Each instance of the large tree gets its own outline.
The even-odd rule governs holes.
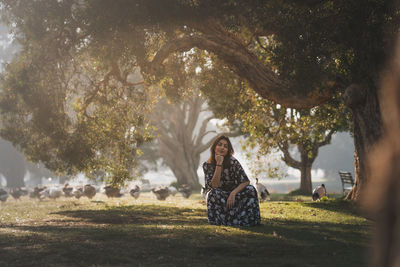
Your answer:
[[[156,136],[158,147],[157,154],[162,158],[164,163],[170,168],[177,180],[177,185],[188,184],[194,189],[201,189],[197,172],[200,164],[200,154],[210,148],[214,139],[210,134],[217,133],[215,130],[210,130],[210,120],[214,118],[210,111],[207,112],[205,99],[195,90],[192,96],[177,103],[171,102],[164,98],[156,106],[152,112],[152,121],[157,129]],[[222,134],[229,136],[238,136],[239,132],[230,132]]]
[[[205,101],[200,96],[196,96],[181,103],[168,103],[168,100],[163,99],[152,112],[153,122],[156,126],[157,130],[156,136],[157,136],[158,149],[157,154],[162,158],[164,163],[170,168],[177,180],[177,185],[188,184],[194,189],[200,189],[199,179],[197,172],[200,162],[200,154],[211,146],[208,142],[204,143],[204,139],[208,133],[207,128],[208,123],[213,117],[208,117],[203,120],[200,116],[204,108]],[[202,124],[196,133],[195,129],[199,122]]]
[[[265,155],[277,151],[282,152],[282,159],[287,165],[300,171],[300,191],[304,193],[312,193],[312,183],[311,170],[314,162],[318,155],[320,147],[330,144],[332,135],[339,131],[347,130],[349,116],[343,104],[334,99],[328,103],[315,107],[310,110],[304,110],[284,109],[267,101],[254,98],[255,104],[252,109],[242,115],[241,118],[244,123],[244,131],[249,132],[249,143],[258,145],[258,154]]]
[[[33,47],[26,47],[24,41],[19,39],[22,49],[14,60],[6,65],[6,72],[2,80],[2,93],[0,99],[1,112],[2,136],[16,145],[27,155],[28,159],[34,162],[42,162],[51,170],[61,174],[68,173],[86,172],[89,177],[96,177],[99,172],[107,174],[101,177],[112,183],[122,183],[133,176],[133,170],[140,152],[138,146],[150,139],[149,124],[144,118],[151,104],[151,98],[144,88],[133,59],[129,58],[116,64],[113,57],[105,61],[97,60],[93,51],[86,50],[73,56],[67,51],[57,47],[38,49],[43,40],[37,40],[32,43]],[[58,38],[54,35],[46,37],[50,43]]]
[[[124,84],[126,70],[132,67],[129,62],[139,65],[148,82],[158,81],[169,75],[168,70],[159,67],[173,53],[188,51],[195,47],[213,53],[254,89],[260,96],[279,103],[286,108],[309,108],[325,102],[339,91],[346,91],[347,102],[353,113],[355,146],[356,184],[351,197],[357,198],[362,187],[367,181],[365,156],[381,134],[381,118],[377,97],[379,74],[386,55],[387,48],[391,46],[393,34],[398,24],[397,11],[389,1],[372,0],[366,1],[309,1],[305,2],[289,1],[187,1],[181,0],[159,1],[154,0],[112,1],[103,0],[27,1],[3,0],[3,17],[11,25],[23,48],[7,69],[6,80],[28,76],[25,83],[6,83],[12,92],[19,88],[19,92],[14,96],[28,103],[38,91],[36,85],[48,89],[79,62],[85,62],[81,56],[86,55],[103,67],[96,70],[97,76],[105,78],[109,77]],[[46,105],[41,105],[36,113],[56,114],[50,122],[62,121],[62,115],[53,112],[57,105],[50,108]],[[57,139],[66,133],[56,131]],[[169,80],[170,85],[180,78]],[[61,97],[64,93],[60,85],[59,90]],[[24,97],[29,91],[31,98]]]
[[[201,88],[211,104],[211,108],[216,115],[228,119],[227,124],[234,126],[239,123],[247,137],[246,142],[251,151],[256,147],[258,152],[249,155],[254,162],[259,158],[279,151],[285,164],[300,171],[300,191],[304,193],[311,193],[312,187],[311,169],[313,163],[318,156],[319,148],[330,143],[333,133],[349,130],[350,113],[344,104],[340,96],[334,97],[326,103],[322,104],[311,109],[288,109],[260,97],[228,69],[218,64],[218,67],[210,70],[206,70],[202,72],[204,82]],[[264,170],[275,176],[277,168],[272,163],[271,167],[261,166],[259,172]],[[233,97],[235,105],[228,105],[225,101],[231,101]]]

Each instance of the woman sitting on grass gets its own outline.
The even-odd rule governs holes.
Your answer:
[[[207,208],[208,220],[210,224],[215,225],[242,226],[251,226],[260,224],[260,213],[256,189],[251,185],[247,176],[238,160],[232,157],[234,150],[228,137],[224,136],[218,136],[209,150],[211,155],[208,161],[203,164],[203,168],[205,176],[205,186],[208,191],[207,196]]]

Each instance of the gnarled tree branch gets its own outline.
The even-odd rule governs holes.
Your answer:
[[[201,31],[201,34],[183,37],[167,43],[159,49],[153,60],[144,66],[146,72],[153,72],[162,65],[163,62],[171,53],[187,51],[194,47],[215,53],[222,60],[241,78],[248,81],[252,88],[263,97],[287,107],[299,108],[309,108],[327,101],[331,96],[328,90],[316,90],[308,95],[297,93],[290,89],[288,83],[282,80],[273,70],[272,66],[264,63],[259,60],[256,55],[249,51],[243,43],[231,33],[228,32],[214,20],[201,25],[194,26]]]

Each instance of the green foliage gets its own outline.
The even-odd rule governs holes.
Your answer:
[[[344,131],[349,129],[350,113],[340,100],[340,96],[323,105],[315,107],[310,110],[300,110],[286,109],[254,95],[252,99],[252,108],[247,111],[242,111],[241,118],[243,122],[243,127],[250,135],[249,142],[254,145],[258,145],[262,154],[267,154],[277,149],[284,151],[288,149],[286,144],[299,146],[304,150],[304,154],[310,159],[316,158],[315,150],[315,146],[326,145],[330,140],[330,136],[337,131]]]
[[[276,67],[277,71],[287,79],[294,90],[300,90],[304,92],[309,92],[315,89],[323,89],[324,83],[328,80],[337,82],[336,92],[352,83],[367,83],[375,89],[379,73],[386,59],[387,48],[393,45],[394,35],[393,31],[398,25],[395,19],[398,15],[397,8],[389,1],[372,0],[366,1],[347,1],[326,1],[322,3],[308,4],[301,2],[291,2],[273,1],[263,6],[264,20],[257,20],[259,27],[269,29],[274,35],[258,43],[258,47],[264,46],[268,57],[264,56],[265,60],[270,60]]]
[[[35,21],[22,27],[16,28],[16,35],[23,46],[21,51],[6,67],[5,72],[2,76],[0,102],[2,128],[0,134],[19,148],[34,162],[42,162],[50,169],[59,173],[67,173],[86,172],[91,178],[100,178],[121,185],[127,179],[132,178],[137,159],[140,153],[139,146],[152,138],[150,134],[150,126],[145,116],[152,104],[151,90],[145,91],[137,72],[135,59],[128,55],[129,50],[118,49],[117,44],[108,39],[110,47],[101,43],[102,49],[95,41],[90,48],[84,46],[90,41],[76,24],[73,31],[64,22],[68,21],[67,14],[62,12],[62,8],[73,8],[64,6],[72,3],[62,1],[58,3],[42,2],[48,20],[39,22]],[[26,20],[34,19],[29,12],[39,12],[36,5],[26,7],[14,6],[22,11],[21,23]],[[93,176],[100,170],[105,174],[100,177]]]
[[[2,20],[8,24],[22,49],[7,66],[1,81],[0,106],[2,125],[1,136],[19,146],[32,161],[42,161],[52,170],[71,173],[83,170],[91,172],[99,168],[119,181],[127,175],[120,171],[124,168],[131,169],[135,164],[139,145],[150,139],[150,128],[144,116],[153,104],[153,94],[146,85],[160,84],[172,101],[184,97],[191,77],[200,67],[202,92],[209,97],[211,105],[219,116],[227,118],[230,125],[238,126],[243,122],[247,133],[254,137],[252,143],[261,143],[262,153],[268,153],[282,140],[302,145],[308,158],[316,157],[311,139],[316,142],[324,139],[327,130],[342,124],[334,114],[342,107],[336,98],[351,83],[366,83],[376,89],[379,73],[398,27],[398,12],[389,1],[372,0],[308,2],[284,1],[242,1],[178,0],[162,1],[154,0],[110,1],[106,0],[26,1],[2,0]],[[313,99],[313,94],[323,91],[335,98],[326,106],[319,105],[314,111],[291,110],[292,115],[286,118],[286,109],[277,109],[275,104],[264,100],[248,88],[258,84],[249,77],[233,77],[231,71],[237,72],[251,58],[250,66],[260,66],[254,76],[256,81],[265,80],[264,74],[271,72],[289,89],[280,95],[278,87],[274,89],[282,101],[299,94]],[[216,49],[212,55],[206,46],[207,41],[227,44],[231,57]],[[150,63],[162,54],[164,66],[157,69]],[[142,86],[138,86],[139,79],[131,79],[139,72],[143,73]],[[239,50],[247,52],[239,55],[250,55],[244,61],[235,56]],[[177,41],[191,40],[190,45]],[[193,37],[201,37],[198,42],[193,42]],[[236,47],[230,47],[234,40]],[[193,48],[201,47],[202,51]],[[270,120],[275,116],[277,121]]]
[[[328,202],[330,200],[327,196],[323,196],[321,199],[321,202]]]
[[[249,165],[249,169],[253,177],[261,177],[265,176],[269,178],[282,179],[287,177],[287,165],[284,164],[278,155],[270,154],[266,155],[259,153],[255,153],[249,152],[249,146],[253,145],[253,143],[250,143],[248,139],[244,141],[245,144],[241,147],[245,151],[247,150],[246,156],[250,161]]]
[[[229,125],[239,125],[247,137],[244,148],[249,150],[248,157],[253,162],[252,171],[257,177],[261,172],[270,177],[281,178],[285,176],[280,165],[271,161],[265,162],[265,155],[272,155],[280,151],[285,156],[281,157],[287,165],[299,169],[300,164],[290,154],[295,147],[301,155],[300,161],[307,164],[312,164],[318,153],[319,147],[330,143],[331,136],[338,131],[348,131],[351,127],[350,123],[351,119],[349,110],[345,106],[340,93],[325,104],[306,110],[287,109],[279,105],[261,97],[241,81],[230,70],[218,65],[211,69],[206,69],[202,74],[202,91],[207,98],[211,108],[218,118],[226,118]],[[250,153],[257,148],[257,154]]]

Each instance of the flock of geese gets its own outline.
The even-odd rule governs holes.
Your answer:
[[[62,196],[69,198],[73,198],[79,199],[82,197],[86,197],[91,200],[99,191],[99,189],[92,185],[88,184],[81,186],[72,187],[67,183],[62,187],[58,187],[36,186],[32,189],[29,190],[24,188],[11,188],[7,191],[6,189],[0,188],[0,202],[6,202],[10,195],[16,200],[20,199],[23,196],[28,195],[32,199],[44,200],[45,199],[56,199]],[[188,185],[185,184],[177,189],[171,186],[158,186],[151,189],[151,190],[158,200],[164,200],[171,195],[175,196],[179,191],[185,198],[189,198],[192,193],[192,188]],[[109,198],[118,198],[124,195],[119,188],[109,185],[104,187],[103,187],[105,195]],[[129,190],[129,194],[135,199],[139,198],[142,189],[136,184],[132,189]]]
[[[88,184],[81,186],[72,187],[67,182],[62,188],[56,187],[47,188],[46,186],[37,186],[30,190],[22,188],[11,188],[7,191],[0,187],[0,201],[5,202],[10,195],[16,200],[25,195],[29,195],[29,198],[41,200],[48,198],[49,199],[56,199],[62,196],[67,197],[74,197],[78,199],[84,196],[91,200],[99,191],[94,185]],[[170,196],[175,196],[178,192],[181,193],[184,198],[189,198],[192,193],[192,189],[189,185],[185,184],[176,189],[174,186],[158,186],[151,189],[151,190],[158,200],[165,200]],[[255,185],[260,202],[262,202],[270,200],[270,194],[266,186],[259,182],[258,178],[255,177],[256,181]],[[118,198],[124,195],[119,188],[109,185],[104,187],[103,187],[105,195],[109,198]],[[316,201],[327,195],[325,185],[323,184],[313,190],[312,196],[312,200]],[[137,184],[128,192],[132,197],[136,199],[140,196],[141,189]],[[203,186],[201,193],[204,199],[206,197],[206,192]]]

